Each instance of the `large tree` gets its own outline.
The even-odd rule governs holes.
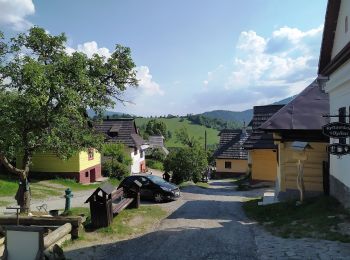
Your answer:
[[[66,36],[62,34],[55,36],[51,35],[41,28],[34,27],[26,34],[20,34],[8,41],[0,32],[0,161],[8,170],[19,177],[20,183],[17,195],[18,202],[23,212],[30,207],[30,193],[28,181],[28,177],[32,156],[38,152],[48,152],[57,154],[61,158],[68,158],[79,151],[91,147],[100,147],[103,138],[96,135],[91,126],[93,122],[87,116],[86,111],[89,107],[98,113],[109,107],[113,107],[117,101],[122,101],[121,93],[129,86],[137,86],[135,67],[129,48],[117,45],[110,57],[103,57],[96,54],[90,58],[78,51],[71,54],[66,53]]]
[[[148,122],[146,126],[145,133],[146,133],[151,136],[152,135],[161,135],[165,138],[167,138],[167,129],[166,125],[163,121],[155,120],[157,119],[153,119],[149,121]]]

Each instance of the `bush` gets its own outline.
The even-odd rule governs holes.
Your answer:
[[[194,147],[186,147],[178,149],[168,155],[164,163],[165,167],[164,168],[166,172],[172,172],[172,182],[179,184],[185,181],[192,181],[196,182],[200,181],[203,173],[206,169],[207,165],[207,160],[205,151],[199,146],[195,145]]]
[[[164,162],[165,158],[166,157],[164,153],[161,149],[162,148],[153,148],[147,156],[146,158],[149,159],[161,162]]]
[[[115,161],[114,162],[110,161],[105,161],[103,164],[103,172],[104,176],[115,178],[116,178],[119,180],[120,180],[129,175],[130,175],[130,170],[128,166],[119,162]]]
[[[163,163],[160,161],[149,159],[145,161],[147,162],[146,163],[149,168],[161,170],[163,171],[164,169]]]

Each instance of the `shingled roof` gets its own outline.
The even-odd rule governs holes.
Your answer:
[[[282,131],[314,130],[321,131],[323,125],[327,124],[327,118],[322,115],[329,114],[329,99],[328,94],[324,93],[319,86],[315,80],[290,102],[282,108],[258,128],[277,132]]]
[[[137,130],[134,119],[130,118],[125,119],[124,117],[120,119],[108,119],[94,126],[96,131],[105,135],[105,140],[108,142],[120,142],[129,147],[134,147],[139,148],[145,142],[139,134],[138,136]]]
[[[274,144],[273,137],[272,133],[266,133],[262,130],[258,128],[274,114],[281,109],[285,105],[268,105],[266,106],[254,106],[253,111],[253,118],[249,124],[249,126],[252,126],[252,133],[249,137],[244,144],[244,148],[249,150],[252,149],[275,149],[276,145]]]
[[[243,148],[243,144],[247,139],[249,137],[250,131],[248,130],[232,130],[226,129],[224,130],[223,130],[219,133],[220,139],[219,147],[214,154],[214,157],[218,159],[243,159],[243,160],[248,158],[247,152]]]

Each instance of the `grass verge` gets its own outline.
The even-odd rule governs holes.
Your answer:
[[[44,181],[34,180],[30,180],[30,185],[33,199],[43,199],[48,197],[64,195],[64,189],[69,188],[74,191],[79,191],[90,190],[95,189],[101,185],[101,183],[95,184],[84,185],[79,183],[72,179],[63,179],[60,178],[56,179]],[[17,191],[18,187],[18,180],[19,179],[4,175],[0,175],[0,197],[14,197]],[[120,182],[117,178],[112,178],[107,181],[114,186],[118,186]],[[50,183],[62,185],[62,188],[53,186],[50,186]]]
[[[245,202],[243,206],[247,216],[257,221],[264,226],[271,232],[276,235],[286,238],[298,238],[307,237],[320,239],[333,240],[344,242],[350,242],[350,234],[344,233],[344,225],[350,227],[350,215],[348,211],[344,209],[340,203],[335,198],[323,196],[321,197],[307,199],[302,205],[296,206],[296,201],[281,202],[279,203],[262,206],[258,206],[258,200],[253,200]]]
[[[138,209],[128,209],[124,210],[118,215],[114,217],[112,225],[108,227],[95,230],[96,229],[91,229],[91,222],[89,208],[85,208],[81,207],[77,208],[72,208],[68,215],[72,216],[84,214],[87,218],[87,220],[84,224],[86,230],[80,233],[80,236],[78,240],[64,244],[64,246],[69,246],[73,243],[79,243],[80,240],[83,243],[100,241],[107,240],[107,241],[123,239],[131,237],[142,234],[148,230],[152,227],[167,215],[167,212],[163,210],[160,206],[152,205],[154,206],[148,206],[143,205]]]
[[[119,238],[120,239],[139,234],[143,233],[157,222],[165,217],[167,213],[159,206],[140,206],[140,209],[130,209],[122,211],[119,215],[115,217],[111,226],[97,230],[97,232],[105,235],[109,235],[115,238]]]
[[[55,179],[49,180],[49,182],[61,185],[67,188],[69,188],[73,191],[77,191],[92,190],[102,185],[101,183],[88,184],[84,184],[78,183],[74,180],[72,179],[68,179],[59,178]],[[107,181],[107,182],[111,183],[114,186],[118,186],[120,182],[118,179],[112,178]]]
[[[179,188],[182,189],[189,186],[194,186],[194,185],[199,187],[202,188],[210,188],[210,185],[207,183],[203,182],[199,182],[195,183],[191,181],[187,181],[185,182],[184,182],[178,185]]]

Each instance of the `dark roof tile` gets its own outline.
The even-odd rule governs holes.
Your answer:
[[[105,135],[105,140],[108,142],[120,142],[129,147],[135,147],[139,148],[143,144],[146,142],[138,135],[137,130],[134,119],[107,119],[109,120],[104,120],[100,123],[94,126],[96,131]]]
[[[242,131],[244,130],[231,130],[225,129],[220,132],[220,140],[219,147],[214,154],[214,157],[218,159],[241,159],[245,160],[248,156],[247,153],[248,152],[243,149],[243,144],[249,136],[251,132],[248,130]]]
[[[250,126],[252,126],[253,132],[249,137],[244,144],[244,148],[249,150],[250,149],[275,149],[276,145],[274,144],[273,137],[271,133],[266,133],[258,128],[274,114],[281,109],[285,105],[268,105],[266,106],[254,106],[253,113],[253,118],[251,122],[250,121]]]
[[[276,130],[277,133],[279,129],[280,130],[321,130],[323,125],[327,124],[327,118],[322,116],[329,113],[329,99],[328,94],[324,93],[320,88],[315,80],[290,102],[282,108],[275,114],[258,128],[265,130]]]

